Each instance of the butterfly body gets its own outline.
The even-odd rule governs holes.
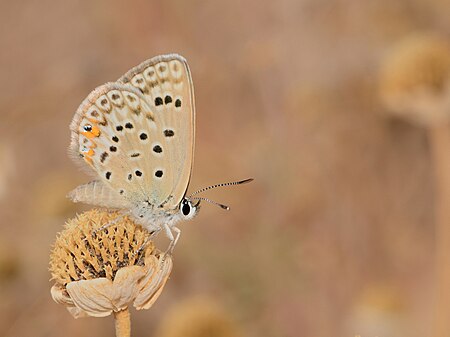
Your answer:
[[[93,90],[79,107],[70,126],[71,136],[70,154],[77,162],[81,162],[94,175],[95,180],[80,186],[68,195],[73,201],[124,210],[151,232],[163,230],[174,241],[171,231],[175,228],[179,236],[179,231],[175,226],[180,220],[192,218],[198,210],[185,196],[189,184],[193,161],[195,124],[195,114],[193,86],[189,68],[185,59],[175,54],[159,56],[148,60],[129,71],[116,82],[107,83]]]
[[[151,232],[160,230],[166,227],[172,228],[179,222],[182,220],[188,220],[194,217],[198,213],[199,205],[194,205],[187,199],[183,199],[180,208],[169,210],[158,209],[158,208],[146,202],[138,204],[130,210],[137,222],[146,228]],[[189,205],[188,211],[183,211],[183,206],[187,204]]]

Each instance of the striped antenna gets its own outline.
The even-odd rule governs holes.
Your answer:
[[[188,198],[189,199],[194,196],[198,194],[206,191],[212,189],[220,187],[224,187],[228,186],[239,185],[243,184],[248,183],[254,180],[253,178],[249,178],[244,180],[232,182],[222,183],[209,186],[201,189],[191,194]],[[207,201],[206,199],[205,197],[205,201]]]
[[[207,198],[203,197],[194,197],[190,199],[193,200],[203,200],[210,203],[220,207],[223,209],[228,210],[230,210],[230,207],[226,205],[222,204],[219,203]]]

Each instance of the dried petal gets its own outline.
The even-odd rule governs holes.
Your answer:
[[[58,284],[55,284],[51,289],[51,295],[54,301],[58,303],[59,304],[68,305],[66,306],[74,305],[73,301],[68,294],[65,288],[65,287],[62,286]]]
[[[117,273],[114,282],[105,278],[98,278],[94,280],[84,280],[72,282],[67,285],[67,290],[75,305],[86,312],[89,316],[100,317],[108,316],[114,311],[119,311],[125,309],[133,300],[137,295],[140,289],[138,282],[145,274],[144,268],[136,266],[121,268]]]
[[[170,275],[172,267],[172,261],[170,257],[165,258],[160,256],[159,260],[154,256],[150,256],[146,262],[146,267],[148,263],[153,266],[149,268],[149,269],[147,274],[143,280],[141,280],[142,289],[136,298],[134,302],[134,307],[139,310],[146,309],[150,308],[159,296],[164,286]]]

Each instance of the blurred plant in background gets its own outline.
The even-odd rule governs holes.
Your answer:
[[[192,297],[183,300],[173,306],[160,323],[156,336],[161,337],[240,337],[242,335],[238,327],[231,317],[228,311],[221,307],[214,299],[206,297]]]
[[[436,265],[437,275],[434,335],[444,337],[450,335],[450,260],[450,116],[450,41],[445,38],[431,34],[424,34],[410,37],[398,45],[386,59],[382,69],[381,80],[381,89],[382,97],[389,108],[404,118],[426,127],[429,134],[429,140],[434,167],[436,203]]]
[[[382,66],[381,77],[381,92],[382,98],[391,111],[408,120],[430,127],[448,124],[450,117],[450,42],[446,38],[429,33],[430,34],[421,34],[413,35],[402,41],[392,50]]]

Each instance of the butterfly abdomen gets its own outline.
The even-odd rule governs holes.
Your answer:
[[[78,202],[100,206],[123,209],[127,209],[131,206],[127,201],[114,191],[100,181],[91,181],[91,182],[77,187],[68,194],[68,198],[75,202]]]

